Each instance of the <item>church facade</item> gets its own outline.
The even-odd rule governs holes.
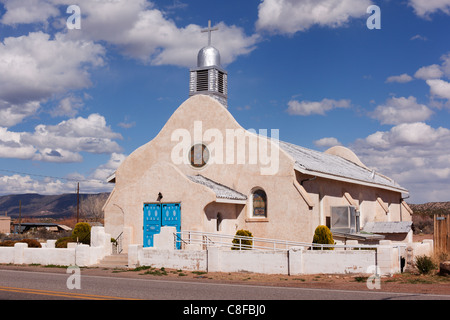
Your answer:
[[[129,155],[108,181],[115,185],[104,207],[106,232],[116,239],[119,234],[123,235],[125,252],[128,244],[138,244],[148,247],[153,246],[153,237],[165,226],[173,226],[179,231],[200,231],[233,235],[240,229],[250,230],[255,237],[307,242],[311,242],[317,225],[332,225],[332,213],[335,207],[351,207],[357,213],[357,233],[369,222],[411,222],[411,211],[402,197],[409,192],[389,178],[366,167],[351,150],[343,147],[334,147],[324,152],[314,151],[279,140],[275,130],[270,134],[243,129],[227,109],[227,72],[220,67],[220,53],[211,44],[199,51],[197,67],[190,70],[190,97],[179,106],[155,138]]]

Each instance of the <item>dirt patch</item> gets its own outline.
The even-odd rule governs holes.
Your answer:
[[[191,271],[161,268],[146,267],[142,267],[134,269],[117,269],[95,268],[87,267],[89,268],[81,268],[81,275],[96,275],[127,278],[156,279],[162,279],[170,281],[188,281],[218,283],[241,284],[264,286],[292,287],[315,288],[324,288],[332,290],[361,290],[365,291],[370,290],[367,285],[368,276],[363,274],[341,275],[322,274],[318,275],[301,275],[297,276],[277,275],[268,275],[242,272],[234,273]],[[387,292],[417,293],[450,295],[450,276],[440,276],[435,273],[428,275],[422,275],[410,273],[403,273],[380,279],[380,289],[372,289]],[[9,269],[42,272],[66,273],[66,267],[25,266],[13,265],[0,265],[0,269]]]

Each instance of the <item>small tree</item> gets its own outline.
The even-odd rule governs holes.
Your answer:
[[[422,256],[417,256],[415,260],[415,264],[417,268],[421,274],[427,274],[431,272],[433,270],[437,268],[437,266],[433,261],[431,257],[424,255],[420,255]]]
[[[234,250],[250,250],[253,243],[253,241],[249,239],[240,239],[236,236],[250,237],[252,238],[253,236],[251,232],[247,230],[238,230],[236,233],[235,237],[232,241],[233,245],[231,249]]]
[[[90,237],[91,227],[88,223],[84,222],[81,222],[76,224],[73,230],[72,234],[72,238],[76,241],[78,240],[80,242],[84,244],[90,244]]]
[[[319,225],[315,230],[315,231],[313,239],[313,243],[320,244],[334,244],[334,242],[331,231],[328,227],[323,225]],[[332,250],[335,248],[329,247],[323,247],[324,250]],[[313,247],[313,250],[318,250],[321,248],[317,247]]]

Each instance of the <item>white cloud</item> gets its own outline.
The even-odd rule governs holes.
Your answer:
[[[12,25],[24,23],[46,22],[47,19],[51,17],[55,17],[59,15],[59,11],[51,2],[53,1],[48,1],[40,0],[42,1],[30,0],[1,0],[0,2],[3,2],[6,12],[1,19],[0,22],[7,25]]]
[[[104,50],[102,46],[89,42],[78,40],[68,40],[63,34],[56,34],[54,38],[44,32],[36,32],[18,37],[9,37],[0,42],[0,73],[2,77],[0,84],[0,114],[7,116],[9,118],[1,118],[0,125],[11,126],[20,123],[23,119],[36,113],[42,103],[50,99],[56,94],[63,94],[69,91],[86,88],[91,85],[89,77],[89,68],[103,65]]]
[[[82,17],[81,32],[67,32],[66,36],[73,40],[93,41],[97,42],[104,41],[114,46],[124,55],[154,65],[174,65],[192,67],[196,65],[196,56],[199,49],[207,44],[207,35],[201,32],[202,26],[191,24],[184,27],[179,27],[151,2],[146,0],[113,1],[109,0],[80,0],[76,3],[81,9]],[[220,30],[213,33],[213,44],[221,53],[223,64],[228,64],[234,61],[237,56],[247,54],[253,50],[260,37],[256,34],[249,36],[245,34],[242,28],[222,22],[217,24]],[[35,6],[52,4],[54,9],[60,6],[66,7],[74,2],[70,0],[41,0],[36,2]],[[17,17],[13,8],[11,8],[9,23],[29,23]],[[41,17],[41,22],[48,23],[53,14],[36,15],[32,22],[36,22]],[[60,20],[67,19],[67,16],[56,17]],[[60,25],[66,30],[64,22]]]
[[[64,92],[69,89],[73,90],[86,88],[91,85],[86,65],[98,66],[103,65],[102,57],[104,53],[103,47],[92,42],[67,40],[63,34],[56,34],[54,39],[50,39],[50,35],[42,32],[35,32],[25,36],[5,38],[0,47],[0,73],[6,81],[2,81],[0,88],[0,98],[11,103],[22,103],[32,101],[39,101],[49,98],[52,94]]]
[[[265,0],[258,6],[258,20],[255,27],[259,30],[266,30],[270,32],[284,34],[293,34],[299,31],[304,31],[310,28],[314,25],[325,26],[333,28],[340,27],[348,23],[351,18],[359,18],[367,16],[366,10],[373,3],[368,0]]]
[[[100,165],[89,175],[84,175],[76,172],[64,177],[57,178],[49,177],[44,178],[32,175],[21,175],[17,174],[9,175],[0,175],[0,194],[16,194],[27,193],[50,194],[74,193],[78,182],[80,183],[80,192],[87,193],[110,192],[114,188],[112,184],[106,182],[106,178],[112,174],[126,157],[124,154],[112,153],[110,159],[105,163]]]
[[[449,166],[450,156],[447,152],[450,148],[450,130],[442,127],[434,128],[424,123],[401,124],[392,128],[388,131],[379,131],[363,139],[356,140],[350,147],[367,166],[371,167],[393,179],[411,192],[411,201],[418,203],[428,201],[446,201],[450,192],[450,173]]]
[[[181,28],[177,27],[174,21],[167,19],[160,10],[137,8],[134,12],[128,9],[124,18],[123,10],[108,10],[115,5],[120,7],[119,3],[105,4],[104,19],[98,19],[98,10],[90,1],[86,9],[88,16],[83,21],[83,30],[88,37],[95,41],[103,40],[115,45],[125,55],[152,65],[176,65],[188,67],[196,66],[196,57],[199,49],[207,44],[207,35],[201,32],[202,26],[191,24]],[[216,25],[220,28],[212,35],[212,44],[220,51],[223,64],[228,64],[234,61],[237,56],[247,54],[253,50],[259,39],[259,35],[246,36],[242,28],[235,26],[229,26],[221,22]],[[116,23],[118,19],[124,23],[118,30]],[[140,6],[145,7],[144,3]]]
[[[288,107],[287,112],[291,115],[297,115],[306,116],[314,114],[325,115],[326,112],[336,108],[350,108],[351,104],[350,100],[335,100],[326,98],[321,101],[317,102],[309,101],[302,101],[292,100],[288,102]]]
[[[126,155],[118,153],[112,153],[110,158],[107,163],[99,166],[89,177],[91,179],[95,179],[103,181],[106,181],[107,178],[113,174],[122,162],[126,159]]]
[[[440,11],[448,15],[450,14],[450,0],[409,0],[409,5],[413,7],[415,13],[419,16],[424,18],[428,18],[432,14]]]
[[[414,76],[416,78],[425,80],[432,79],[437,79],[442,77],[444,73],[439,65],[433,64],[433,65],[421,67],[422,68],[418,69]]]
[[[73,95],[69,95],[69,96],[62,99],[61,100],[57,107],[50,111],[50,114],[54,117],[61,116],[65,116],[74,117],[84,106],[83,100],[79,97]]]
[[[406,73],[398,76],[391,76],[386,79],[386,83],[398,82],[399,83],[406,83],[411,81],[414,79]]]
[[[426,82],[430,87],[430,93],[440,98],[450,99],[450,83],[443,80],[437,79],[429,79],[431,80],[426,80]]]
[[[441,56],[441,60],[443,60],[442,66],[442,70],[447,77],[450,77],[450,53],[448,53]]]
[[[423,36],[419,34],[416,34],[416,35],[410,38],[410,40],[417,40],[428,41],[427,37]]]
[[[106,121],[104,117],[98,114],[91,114],[86,118],[80,117],[63,121],[58,124],[53,126],[49,125],[38,125],[33,133],[21,133],[21,142],[41,148],[58,148],[75,152],[104,153],[109,153],[121,151],[120,146],[112,139],[122,139],[121,135],[112,131],[110,127],[106,125]]]
[[[92,114],[87,118],[80,117],[63,121],[56,125],[37,125],[34,132],[12,132],[0,127],[0,157],[5,158],[14,158],[53,162],[78,162],[82,161],[81,151],[95,154],[120,152],[121,148],[113,139],[122,139],[121,135],[112,131],[110,127],[106,125],[106,121],[103,116],[96,114]]]
[[[313,143],[318,147],[323,148],[329,148],[334,146],[338,146],[342,145],[336,138],[332,137],[326,137],[321,139],[313,141]]]
[[[426,106],[418,103],[415,97],[411,96],[407,98],[403,97],[398,98],[394,97],[387,100],[385,104],[377,106],[375,110],[370,114],[371,117],[379,120],[383,124],[393,124],[395,125],[403,123],[409,123],[423,121],[427,120],[434,112]]]
[[[60,191],[60,188],[56,188],[58,190],[55,190],[55,186],[61,187],[64,183],[59,180],[49,182],[48,180],[41,182],[34,180],[29,176],[23,176],[16,174],[9,176],[5,175],[0,177],[0,194],[12,194],[29,193],[50,194],[54,191]]]

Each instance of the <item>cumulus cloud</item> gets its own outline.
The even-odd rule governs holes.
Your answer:
[[[450,145],[450,130],[442,127],[434,128],[422,122],[403,124],[395,126],[388,131],[379,131],[363,139],[356,140],[350,147],[367,166],[371,167],[393,179],[411,192],[411,201],[418,203],[425,201],[442,201],[447,198],[450,191],[450,170],[448,166],[450,159],[448,152]]]
[[[6,117],[0,117],[0,125],[9,127],[21,122],[25,118],[36,113],[42,103],[50,99],[56,94],[63,94],[69,91],[87,88],[91,85],[89,77],[89,68],[103,65],[104,48],[90,41],[74,40],[68,40],[63,34],[56,34],[54,38],[44,32],[34,32],[27,35],[16,37],[7,37],[0,44],[0,73],[2,77],[0,84],[0,113]]]
[[[53,1],[49,1],[43,0],[39,1],[33,0],[1,0],[0,2],[3,2],[6,12],[1,19],[0,22],[7,25],[12,25],[25,23],[46,22],[48,18],[55,17],[59,15],[59,10],[54,6]]]
[[[385,104],[377,106],[375,110],[369,114],[371,117],[379,120],[381,124],[391,124],[395,125],[403,123],[410,123],[424,121],[428,119],[434,112],[425,105],[417,103],[416,97],[411,96],[407,98],[403,97],[396,98],[395,97],[388,99]]]
[[[0,128],[0,157],[7,158],[16,158],[43,161],[52,162],[79,162],[83,159],[80,152],[85,152],[97,154],[120,152],[121,148],[114,139],[122,139],[121,135],[112,131],[110,127],[106,125],[106,121],[103,116],[96,114],[92,114],[86,118],[80,117],[63,121],[56,125],[37,125],[34,132],[12,132],[5,128]]]
[[[413,8],[415,13],[419,16],[423,18],[429,18],[430,15],[437,12],[442,12],[448,15],[450,14],[450,0],[409,0],[409,5]]]
[[[113,174],[122,162],[126,159],[126,155],[119,153],[112,153],[110,158],[107,163],[100,165],[89,177],[90,179],[94,179],[102,181],[106,181],[107,178]]]
[[[80,183],[80,188],[83,193],[111,192],[113,185],[106,182],[106,178],[112,174],[126,157],[124,154],[112,153],[107,162],[98,166],[91,174],[72,173],[65,177],[58,178],[52,177],[43,177],[28,174],[28,175],[13,174],[11,175],[0,175],[0,194],[17,194],[28,193],[51,194],[74,193],[78,182]]]
[[[343,26],[353,18],[361,18],[367,15],[366,10],[373,3],[368,0],[265,0],[258,6],[258,19],[256,23],[256,28],[261,31],[264,30],[274,33],[285,34],[293,34],[300,31],[304,31],[315,25],[324,26],[334,28]]]
[[[178,27],[175,22],[167,17],[162,10],[156,8],[155,4],[146,0],[113,1],[109,0],[78,0],[77,5],[81,8],[82,18],[81,32],[67,32],[66,36],[73,40],[78,40],[99,42],[104,41],[116,48],[124,55],[151,65],[174,65],[191,67],[195,66],[198,50],[207,44],[207,35],[199,31],[206,26],[191,24],[184,27]],[[243,29],[234,25],[228,25],[220,21],[217,25],[220,29],[214,33],[213,44],[221,53],[223,64],[228,64],[234,61],[237,56],[247,54],[253,50],[260,37],[256,34],[248,36],[244,33]],[[59,5],[66,8],[74,2],[70,0],[38,0],[31,8],[41,5],[50,7],[42,15],[36,14],[34,18],[29,21],[19,18],[16,7],[11,5],[6,7],[7,11],[5,15],[9,15],[8,23],[23,23],[38,22],[40,16],[41,22],[47,23],[54,17],[50,8],[57,9]],[[65,16],[58,19],[68,18]]]
[[[90,2],[84,6],[87,16],[83,21],[83,29],[91,40],[98,41],[106,41],[116,46],[125,55],[153,65],[176,65],[188,67],[195,66],[198,50],[207,44],[206,34],[200,32],[203,27],[198,25],[191,24],[184,27],[177,27],[174,21],[167,19],[160,10],[148,7],[145,1],[135,2],[134,11],[132,6],[128,6],[128,2],[118,2],[103,4],[104,9],[96,8],[101,4]],[[234,61],[237,56],[247,54],[253,50],[259,38],[257,34],[250,36],[245,35],[243,29],[233,25],[229,26],[220,21],[216,26],[220,29],[213,34],[213,44],[221,53],[222,63],[226,65]],[[101,9],[103,13],[104,19],[98,19],[98,13]],[[127,6],[125,17],[121,6]],[[121,21],[121,26],[117,26],[116,21]],[[113,9],[114,5],[119,8]]]
[[[12,175],[8,175],[0,176],[0,194],[17,194],[28,193],[51,194],[57,194],[70,192],[74,193],[74,187],[72,182],[69,187],[67,183],[66,183],[60,179],[52,179],[48,178],[41,180],[36,180],[28,175],[24,176],[16,174]]]
[[[350,108],[351,104],[350,100],[335,100],[326,98],[321,101],[316,102],[312,101],[302,101],[292,100],[288,102],[288,107],[287,112],[291,115],[296,115],[307,116],[315,114],[324,115],[328,111],[338,108]]]
[[[391,76],[386,79],[386,83],[390,83],[394,82],[401,83],[406,83],[411,81],[414,79],[406,73],[398,76]]]
[[[417,70],[414,76],[416,78],[425,80],[432,79],[437,79],[442,77],[444,73],[443,72],[440,66],[436,64],[433,64],[433,65],[421,67],[421,68]]]
[[[426,83],[429,85],[431,94],[440,98],[449,99],[450,101],[450,83],[446,81],[439,79],[429,79],[431,80],[426,80]]]
[[[39,101],[49,98],[52,94],[64,92],[69,89],[73,90],[86,88],[91,85],[86,65],[98,66],[103,64],[103,58],[104,50],[102,46],[89,42],[68,40],[63,34],[57,34],[54,39],[50,39],[50,35],[42,32],[35,32],[25,36],[5,38],[0,47],[0,60],[4,63],[0,64],[0,73],[6,81],[2,81],[0,88],[0,98],[11,103],[22,103],[32,101]]]
[[[320,139],[313,142],[317,147],[324,148],[329,148],[334,146],[338,146],[343,145],[334,137],[327,137]]]

